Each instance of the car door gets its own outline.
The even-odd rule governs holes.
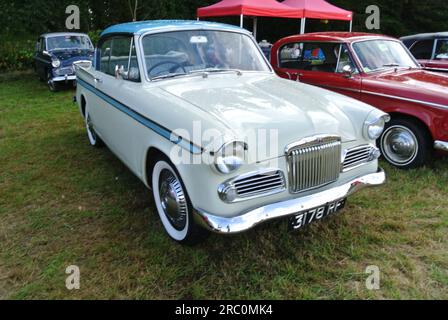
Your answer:
[[[361,90],[362,82],[360,75],[348,48],[345,44],[325,42],[300,42],[289,44],[280,49],[279,57],[280,61],[280,66],[279,73],[285,75],[292,80],[301,82],[317,86],[337,92],[354,98],[359,99]],[[351,68],[349,72],[347,68]]]
[[[46,79],[46,71],[49,66],[51,62],[49,56],[45,54],[46,50],[46,42],[44,37],[40,37],[38,41],[36,46],[35,59],[35,63],[36,71],[38,75],[41,79]]]
[[[98,56],[100,60],[97,63],[97,70],[95,76],[95,88],[101,96],[101,99],[93,112],[94,122],[97,127],[101,137],[117,156],[131,168],[138,168],[135,152],[135,144],[133,132],[137,122],[132,118],[133,104],[141,87],[141,81],[138,61],[137,58],[134,37],[128,36],[118,36],[105,40],[99,49]],[[121,70],[118,75],[115,70]]]

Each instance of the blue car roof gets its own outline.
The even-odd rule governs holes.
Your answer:
[[[211,28],[216,29],[220,29],[230,31],[235,31],[248,33],[248,31],[244,29],[234,26],[226,24],[220,23],[202,21],[184,20],[154,20],[150,21],[133,22],[115,25],[108,28],[103,31],[101,36],[109,35],[108,34],[125,33],[140,35],[153,30],[158,30],[163,31],[168,29],[171,30],[203,29]]]

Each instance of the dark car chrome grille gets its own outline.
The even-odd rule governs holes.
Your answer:
[[[343,163],[343,170],[344,172],[364,164],[368,162],[373,160],[372,156],[375,150],[374,146],[368,145],[365,145],[353,148],[346,151],[346,154]]]
[[[222,200],[231,203],[274,194],[284,191],[286,188],[286,181],[283,172],[278,170],[265,170],[265,171],[250,173],[228,181],[225,183],[219,186],[218,192]]]
[[[332,136],[325,136],[307,139],[303,142],[287,147],[287,155],[289,171],[289,176],[290,192],[297,193],[321,187],[336,181],[339,178],[341,170],[341,138]]]

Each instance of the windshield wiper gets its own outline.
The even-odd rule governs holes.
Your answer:
[[[388,63],[390,64],[384,64],[383,67],[400,67],[400,64],[392,63]]]
[[[158,76],[150,78],[151,81],[164,79],[173,78],[181,76],[185,76],[189,74],[185,73],[172,73],[174,74],[170,74]]]
[[[242,75],[242,71],[238,69],[230,69],[212,68],[205,68],[207,69],[195,70],[190,72],[189,74],[206,73],[215,73],[230,72],[234,72],[238,75],[240,76]]]

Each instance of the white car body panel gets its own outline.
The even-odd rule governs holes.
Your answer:
[[[169,157],[175,144],[170,135],[175,129],[182,129],[190,133],[192,144],[184,141],[179,144],[196,156],[218,151],[224,143],[240,139],[239,135],[242,131],[257,129],[278,130],[279,143],[276,155],[279,164],[275,169],[281,170],[287,178],[288,167],[285,155],[286,146],[303,138],[323,134],[341,136],[343,150],[362,145],[376,143],[363,137],[363,124],[371,112],[383,113],[376,109],[358,101],[316,87],[281,79],[272,72],[243,72],[242,76],[235,73],[212,74],[207,77],[192,76],[156,81],[143,80],[139,83],[122,80],[95,70],[93,66],[78,66],[77,71],[78,83],[76,96],[82,113],[86,103],[98,134],[106,144],[146,186],[150,187],[151,178],[147,174],[147,157],[149,148],[155,148]],[[181,164],[176,166],[194,207],[220,217],[234,217],[255,208],[307,196],[343,185],[359,177],[378,173],[378,161],[374,160],[350,171],[342,173],[337,181],[318,189],[296,194],[290,193],[288,189],[276,194],[236,203],[225,203],[219,198],[217,190],[219,185],[235,176],[270,168],[269,158],[249,159],[249,163],[230,175],[219,174],[207,164]],[[193,136],[193,125],[195,121],[201,121],[202,130],[212,129],[219,130],[221,137],[208,144]],[[140,74],[145,74],[140,56]]]

